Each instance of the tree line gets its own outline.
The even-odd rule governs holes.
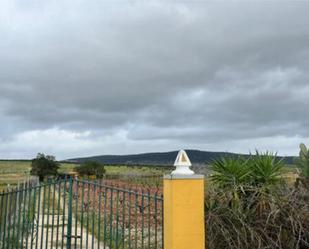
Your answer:
[[[31,170],[29,174],[34,175],[39,177],[39,181],[44,181],[45,178],[51,176],[55,177],[61,175],[58,171],[60,167],[60,164],[53,155],[46,155],[43,153],[38,153],[36,157],[31,162]],[[103,164],[100,163],[96,161],[87,161],[74,168],[74,170],[78,175],[83,176],[89,176],[93,175],[100,179],[104,177],[106,171]]]

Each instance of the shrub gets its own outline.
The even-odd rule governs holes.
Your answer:
[[[230,205],[234,199],[230,190],[220,190],[216,188],[208,189],[205,201],[206,209],[206,239],[207,248],[246,249],[302,249],[309,248],[309,211],[308,193],[301,192],[296,192],[291,189],[282,186],[280,189],[277,188],[275,193],[267,193],[258,189],[250,189],[250,198],[239,198],[237,206]]]
[[[38,153],[36,158],[32,160],[31,167],[31,172],[30,170],[31,175],[36,175],[38,176],[40,181],[44,181],[44,177],[52,175],[57,175],[57,172],[60,164],[56,161],[54,156],[46,155],[45,155],[42,153]]]
[[[105,170],[104,165],[96,161],[88,161],[86,162],[85,162],[79,166],[74,168],[75,171],[79,173],[79,175],[84,176],[89,176],[93,175],[97,177],[98,178],[103,178],[103,175],[104,177],[106,171]]]
[[[309,193],[304,189],[295,190],[284,183],[281,177],[282,161],[276,159],[276,155],[267,152],[261,154],[257,152],[256,154],[247,159],[239,158],[222,159],[212,162],[213,175],[208,186],[205,200],[206,220],[206,239],[207,248],[249,249],[298,249],[309,248]]]

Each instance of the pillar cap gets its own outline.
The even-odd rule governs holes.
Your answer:
[[[175,161],[174,166],[176,166],[176,169],[170,174],[173,175],[194,175],[194,173],[190,168],[190,166],[192,166],[191,162],[185,150],[180,150],[178,153],[178,154]]]

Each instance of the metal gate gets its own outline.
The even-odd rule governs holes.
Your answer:
[[[70,179],[50,180],[46,183],[28,183],[0,194],[0,249],[31,249],[35,248],[46,249],[62,248],[73,249],[116,249],[163,248],[163,197],[153,190],[141,191],[106,185],[103,181],[93,181],[68,178]]]

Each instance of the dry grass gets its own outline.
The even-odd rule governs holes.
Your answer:
[[[219,249],[223,248],[234,249],[302,249],[309,248],[309,191],[305,189],[296,189],[283,185],[271,191],[265,191],[262,189],[245,189],[236,196],[234,190],[224,190],[208,187],[206,201],[206,220],[207,236],[206,236],[208,248],[214,248]]]

